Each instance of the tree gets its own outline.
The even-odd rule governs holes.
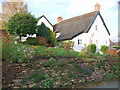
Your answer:
[[[12,35],[16,35],[15,34],[19,36],[21,42],[21,37],[24,36],[26,36],[26,34],[31,35],[35,34],[36,32],[36,28],[37,20],[34,16],[27,12],[23,12],[25,13],[17,13],[13,16],[11,16],[7,24],[7,28],[8,32]]]
[[[49,31],[45,24],[42,22],[41,25],[37,26],[37,30],[36,35],[39,37],[46,37],[47,41],[48,41],[50,32]]]
[[[2,2],[2,12],[0,12],[0,17],[1,15],[0,21],[0,25],[1,23],[2,28],[6,28],[5,22],[6,23],[7,23],[10,17],[11,16],[17,13],[23,13],[27,11],[28,10],[27,5],[27,4],[22,1],[24,0],[17,0],[19,1],[15,0],[4,0],[4,2]]]
[[[40,24],[37,28],[37,32],[36,33],[37,37],[45,37],[47,39],[47,43],[51,43],[52,46],[55,46],[56,44],[56,37],[54,33],[54,32],[51,31],[50,28],[48,28],[42,21],[41,26]]]

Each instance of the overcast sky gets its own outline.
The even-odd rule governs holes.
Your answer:
[[[54,24],[57,22],[56,18],[60,16],[63,17],[64,20],[69,18],[81,15],[87,13],[94,11],[94,6],[97,2],[98,3],[101,5],[101,11],[100,9],[101,14],[104,19],[107,26],[111,34],[111,40],[113,41],[117,41],[118,39],[117,40],[118,34],[118,3],[116,3],[120,0],[24,0],[28,5],[29,12],[30,12],[34,15],[36,16],[34,17],[39,17],[43,15],[45,15],[53,25]],[[4,1],[2,0],[0,0],[0,1]]]

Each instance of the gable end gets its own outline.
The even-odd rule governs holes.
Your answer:
[[[99,15],[102,21],[104,26],[106,29],[108,33],[109,36],[110,34],[110,33],[104,21],[104,20],[101,15],[100,12],[98,12],[92,22],[89,26],[87,30],[87,34],[88,33],[90,29],[98,15]]]

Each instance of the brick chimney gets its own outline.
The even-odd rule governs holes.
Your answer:
[[[95,11],[100,11],[100,6],[101,8],[100,4],[96,3],[96,5],[94,7]]]
[[[62,17],[58,17],[57,20],[58,23],[62,21],[64,19]]]

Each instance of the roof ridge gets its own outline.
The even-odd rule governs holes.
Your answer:
[[[81,15],[77,16],[67,19],[64,20],[58,23],[57,24],[59,24],[73,20],[72,21],[79,19],[77,18],[83,18],[81,17],[86,16],[90,14],[97,13],[100,11],[94,11],[92,12]],[[55,25],[56,25],[56,24],[55,24]]]

